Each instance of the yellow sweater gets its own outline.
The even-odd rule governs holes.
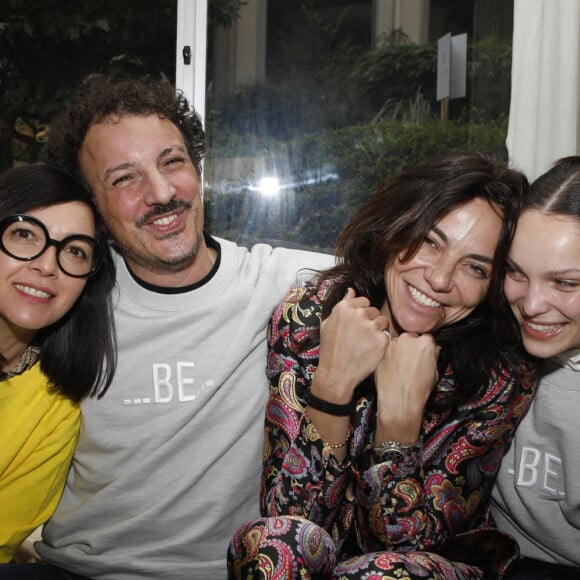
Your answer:
[[[44,523],[52,514],[60,498],[66,479],[80,427],[80,414],[78,406],[62,396],[49,392],[47,378],[40,372],[40,366],[37,362],[32,368],[22,374],[0,383],[0,564],[10,561],[21,543],[36,527]]]

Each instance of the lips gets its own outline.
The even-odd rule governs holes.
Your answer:
[[[147,225],[157,227],[165,227],[169,226],[178,220],[184,212],[191,210],[192,206],[192,203],[177,199],[173,199],[167,205],[157,205],[150,211],[146,214],[142,216],[137,220],[135,225],[139,228]]]
[[[172,236],[179,232],[183,226],[183,221],[182,216],[184,215],[183,211],[174,212],[160,215],[151,216],[144,224],[151,232],[155,232],[157,236]]]
[[[53,295],[45,291],[29,286],[21,284],[15,284],[14,287],[22,293],[38,299],[47,300],[54,296]]]
[[[431,308],[439,308],[442,304],[432,299],[420,291],[412,285],[408,284],[408,288],[410,293],[412,297],[419,305]]]
[[[547,340],[552,338],[563,330],[563,324],[544,324],[523,319],[522,322],[522,328],[527,335],[533,338],[541,340]]]
[[[541,332],[549,332],[558,330],[561,326],[562,325],[553,324],[549,325],[533,323],[529,321],[525,323],[534,330]]]
[[[172,215],[159,218],[152,221],[152,224],[155,225],[165,226],[169,225],[178,219],[178,215],[173,214]]]

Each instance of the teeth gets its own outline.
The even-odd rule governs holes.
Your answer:
[[[177,215],[170,215],[172,216],[163,217],[155,220],[152,222],[156,225],[160,225],[164,226],[168,225],[173,222],[177,219]]]
[[[16,283],[15,287],[22,292],[31,295],[31,296],[43,299],[47,299],[51,297],[51,295],[47,293],[37,289],[30,287],[17,284]]]
[[[533,330],[540,332],[551,332],[559,329],[560,325],[553,324],[553,325],[538,324],[527,321],[526,324]]]
[[[412,296],[419,304],[430,307],[436,308],[442,305],[438,302],[433,300],[412,286],[408,285],[409,289]]]

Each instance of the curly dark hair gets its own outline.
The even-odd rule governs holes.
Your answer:
[[[97,245],[103,260],[96,274],[87,279],[86,285],[81,295],[65,316],[51,325],[39,331],[33,340],[40,348],[40,364],[42,370],[48,378],[52,389],[77,402],[89,395],[102,396],[111,383],[116,365],[116,344],[111,293],[115,283],[115,267],[109,249],[105,227],[93,204],[91,197],[80,185],[62,172],[43,164],[38,163],[11,168],[0,174],[0,219],[15,214],[25,214],[33,210],[58,204],[79,201],[91,208],[95,220]]]
[[[502,228],[493,260],[491,280],[485,300],[465,319],[438,330],[434,337],[442,349],[439,359],[440,374],[451,364],[458,386],[455,401],[469,401],[487,383],[490,372],[502,366],[516,370],[524,352],[521,346],[519,331],[503,293],[506,260],[523,199],[529,185],[525,175],[482,153],[454,152],[398,175],[380,184],[367,202],[353,217],[339,235],[336,246],[336,253],[339,260],[336,266],[322,273],[318,281],[319,286],[324,280],[337,279],[323,307],[323,317],[328,316],[334,305],[342,299],[348,287],[354,288],[358,295],[367,297],[373,306],[381,308],[387,297],[384,280],[385,265],[402,253],[405,260],[413,257],[433,225],[454,209],[476,198],[483,198],[501,209],[503,216]]]
[[[176,125],[182,134],[190,157],[199,175],[201,176],[201,163],[207,149],[207,139],[200,119],[181,92],[177,91],[166,77],[155,78],[151,76],[130,78],[119,78],[99,74],[90,76],[68,103],[63,111],[52,120],[46,145],[43,149],[41,157],[47,164],[60,169],[72,176],[89,190],[91,190],[79,166],[79,150],[90,127],[112,116],[131,115],[148,115],[157,114],[161,118],[167,119]]]

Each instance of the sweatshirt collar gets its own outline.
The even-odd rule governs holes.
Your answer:
[[[555,361],[562,366],[571,369],[575,371],[580,371],[580,349],[574,349],[562,353],[554,357]]]

